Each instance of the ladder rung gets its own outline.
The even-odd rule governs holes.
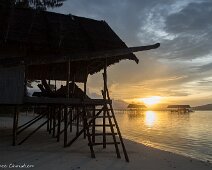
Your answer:
[[[103,133],[96,133],[94,134],[90,134],[90,136],[103,136]],[[112,134],[117,135],[117,133],[116,133],[105,133],[105,135],[114,135]]]
[[[111,116],[100,116],[96,117],[96,119],[101,118],[114,118]],[[85,117],[88,119],[92,119],[94,117],[90,116]]]
[[[115,142],[117,143],[111,142],[106,142],[105,144],[107,145],[120,144],[120,142]],[[92,143],[92,145],[103,145],[103,143]],[[87,144],[90,145],[90,144],[91,143]]]
[[[104,126],[109,127],[111,126],[112,125],[108,124],[104,124],[106,125],[100,124],[95,124],[95,126],[100,127]],[[115,127],[115,124],[112,124],[113,127],[114,125]]]

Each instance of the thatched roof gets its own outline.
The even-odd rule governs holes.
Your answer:
[[[71,62],[71,74],[70,81],[72,77],[75,73],[75,81],[81,82],[87,79],[87,74],[93,74],[104,68],[104,61],[107,56],[107,66],[118,62],[123,59],[138,61],[137,57],[130,52],[120,56],[118,52],[116,56],[110,54],[110,50],[129,49],[126,45],[116,34],[105,21],[101,21],[70,15],[66,15],[49,12],[39,11],[28,9],[14,9],[10,11],[6,10],[0,10],[0,36],[0,61],[1,65],[16,65],[21,63],[28,65],[26,74],[28,79],[49,79],[66,80],[67,76],[67,59]]]
[[[147,107],[145,105],[139,104],[129,104],[127,108],[136,109],[145,109]]]
[[[190,105],[168,105],[167,109],[168,108],[172,108],[179,109],[184,109],[191,108]]]

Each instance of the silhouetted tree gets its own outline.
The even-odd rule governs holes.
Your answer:
[[[5,9],[9,8],[15,4],[15,0],[0,0],[0,7],[1,9]]]
[[[59,7],[63,5],[63,2],[66,0],[1,0],[0,3],[0,7],[7,8],[15,7],[20,8],[31,8],[41,10],[47,10],[45,9],[50,8]]]

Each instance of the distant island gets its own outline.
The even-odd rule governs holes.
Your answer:
[[[212,104],[207,104],[205,105],[193,107],[194,110],[199,110],[203,111],[212,110]]]

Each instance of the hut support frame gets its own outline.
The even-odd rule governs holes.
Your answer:
[[[45,125],[48,133],[59,142],[63,132],[63,143],[64,147],[71,146],[82,134],[84,139],[87,138],[92,158],[95,158],[94,146],[101,145],[104,149],[108,145],[114,145],[115,147],[117,158],[121,158],[121,156],[118,145],[121,144],[123,150],[124,156],[126,161],[129,162],[128,154],[127,153],[121,134],[115,115],[109,93],[107,85],[107,58],[105,64],[103,75],[103,81],[104,81],[102,93],[103,98],[102,103],[91,103],[86,104],[86,91],[87,81],[84,81],[84,96],[82,100],[76,103],[72,103],[69,95],[70,93],[69,85],[70,79],[70,62],[68,62],[68,72],[66,84],[68,88],[66,98],[69,103],[63,103],[61,100],[60,103],[47,103],[41,104],[39,98],[37,98],[38,102],[38,105],[45,106],[46,110],[40,113],[36,117],[24,124],[18,127],[18,106],[15,107],[13,127],[13,145],[22,144],[36,132]],[[35,129],[22,139],[17,143],[18,136],[27,129],[39,121],[42,121]],[[71,140],[69,136],[72,132],[72,127],[74,124],[76,127],[76,131],[75,135]],[[36,101],[29,103],[30,106],[36,106]],[[102,132],[97,131],[97,127],[102,127]],[[101,137],[102,142],[98,141],[97,137]],[[58,99],[50,99],[56,101],[60,99]],[[74,84],[74,79],[72,81]],[[103,122],[99,124],[98,122]],[[87,80],[87,77],[84,79]]]
[[[95,105],[91,106],[91,110],[89,106],[87,108],[84,104],[83,106],[83,110],[80,115],[79,111],[76,118],[77,122],[77,129],[76,136],[68,142],[66,143],[65,147],[71,146],[83,133],[84,139],[86,135],[88,140],[88,144],[90,148],[92,158],[95,158],[95,154],[94,151],[93,146],[98,145],[102,145],[105,149],[107,145],[114,145],[116,150],[117,158],[121,158],[120,152],[119,149],[118,144],[121,144],[125,158],[126,161],[129,162],[129,159],[121,134],[115,115],[112,105],[112,103],[107,101],[111,101],[109,94],[109,92],[107,86],[107,59],[105,62],[104,74],[103,72],[104,87],[102,91],[103,98],[103,102],[101,106],[101,109],[96,109]],[[83,121],[83,128],[79,131],[78,123],[78,119],[81,117]],[[102,133],[97,133],[96,131],[96,127],[102,127]],[[96,142],[96,137],[98,136],[102,136],[102,142]],[[96,119],[102,119],[102,124],[96,124]],[[113,142],[107,141],[107,136],[112,136],[112,138]],[[84,92],[86,96],[86,81],[84,84]],[[111,133],[109,133],[105,130],[108,126],[110,129]],[[120,141],[120,142],[117,141],[116,137],[118,137]],[[89,111],[92,111],[91,116]],[[116,130],[118,132],[115,132],[115,128]],[[91,128],[91,133],[90,130],[90,126]],[[73,118],[72,121],[74,120]],[[107,124],[105,123],[108,122]]]

